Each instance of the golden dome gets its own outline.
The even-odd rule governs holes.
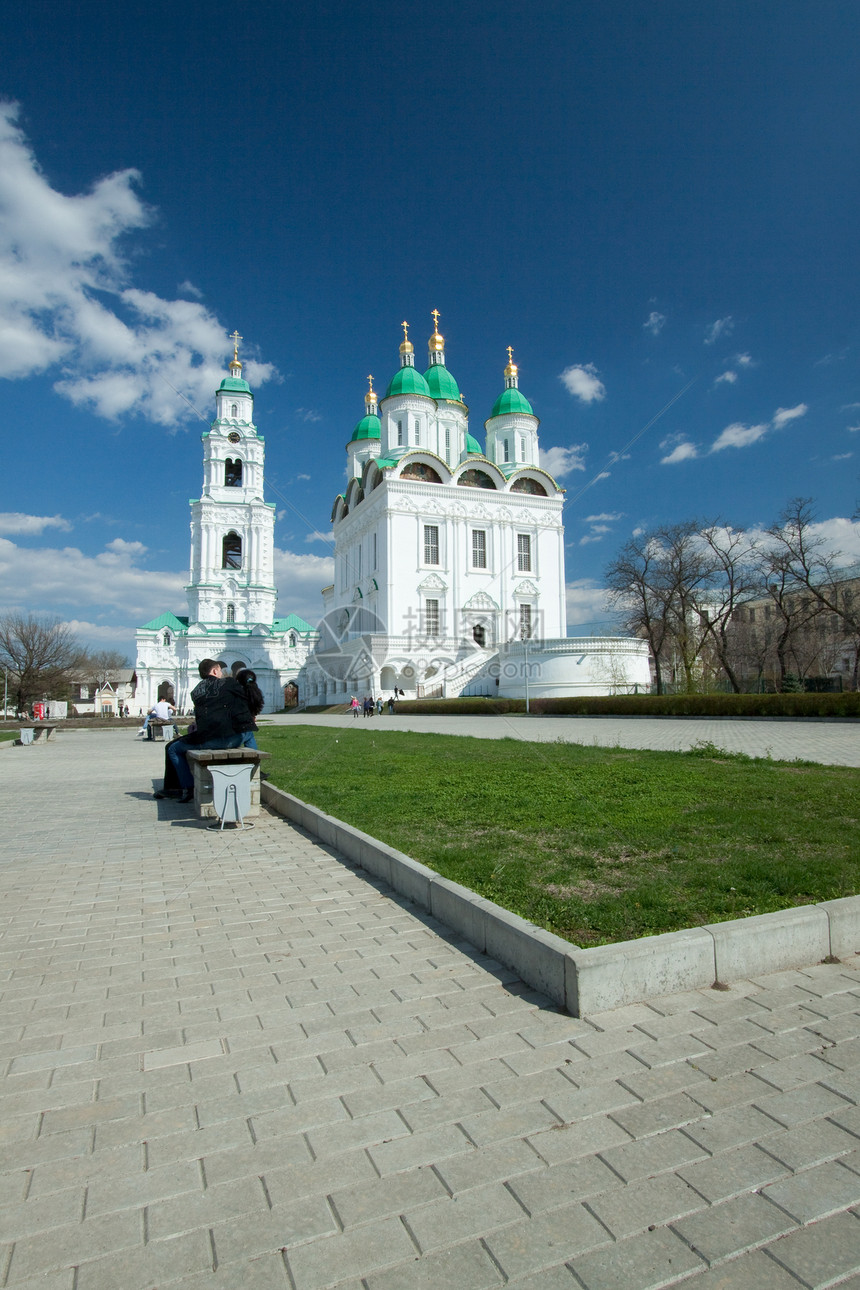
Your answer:
[[[369,390],[365,397],[365,405],[377,404],[378,400],[377,396],[373,389],[373,379],[372,375],[368,375],[367,379],[369,384]]]
[[[408,337],[408,323],[404,321],[401,325],[404,331],[404,339],[399,348],[400,354],[414,353],[414,347]]]
[[[517,377],[518,373],[518,369],[517,365],[513,363],[513,350],[511,346],[507,346],[507,350],[509,362],[504,372],[505,378]]]

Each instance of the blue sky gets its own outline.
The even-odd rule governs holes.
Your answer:
[[[513,345],[522,387],[541,419],[541,446],[568,493],[565,513],[570,634],[609,629],[600,592],[603,568],[635,529],[696,516],[750,528],[770,524],[793,495],[814,497],[824,537],[857,561],[860,533],[850,519],[860,497],[860,315],[857,308],[860,11],[853,5],[772,0],[714,5],[656,1],[413,6],[373,1],[148,4],[59,6],[36,0],[23,10],[0,87],[0,362],[6,466],[0,520],[0,608],[59,614],[92,646],[133,652],[133,628],[165,609],[185,612],[189,499],[200,491],[202,425],[231,352],[226,335],[237,327],[267,449],[268,499],[275,502],[279,610],[315,619],[331,569],[327,539],[332,499],[344,484],[345,444],[362,412],[368,372],[382,389],[397,368],[401,318],[409,320],[421,364],[434,308],[477,436],[503,383],[506,345]]]

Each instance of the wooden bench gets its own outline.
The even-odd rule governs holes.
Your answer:
[[[57,728],[57,725],[49,725],[41,724],[36,726],[20,728],[20,737],[19,741],[21,745],[27,745],[44,740],[45,741],[52,739]]]
[[[260,814],[261,761],[271,754],[245,747],[230,749],[187,750],[187,762],[194,778],[194,801],[195,811],[199,819],[215,820],[219,818],[213,804],[213,786],[209,768],[213,765],[235,765],[250,764],[252,768],[251,785],[251,804],[246,816],[256,816]]]

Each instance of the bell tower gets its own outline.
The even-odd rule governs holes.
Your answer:
[[[226,376],[216,392],[216,417],[204,434],[203,487],[200,499],[191,501],[191,540],[190,581],[186,588],[190,622],[218,628],[247,627],[257,623],[272,625],[277,594],[274,582],[273,563],[274,505],[264,502],[264,442],[253,423],[253,394],[243,376],[237,345],[242,338],[236,330],[231,337],[235,350]]]

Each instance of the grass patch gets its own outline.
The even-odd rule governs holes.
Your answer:
[[[295,727],[266,728],[257,739],[272,756],[265,769],[276,785],[409,854],[441,874],[579,945],[607,943],[854,894],[860,891],[860,774],[856,769],[753,759],[705,745],[683,754],[384,731]]]

